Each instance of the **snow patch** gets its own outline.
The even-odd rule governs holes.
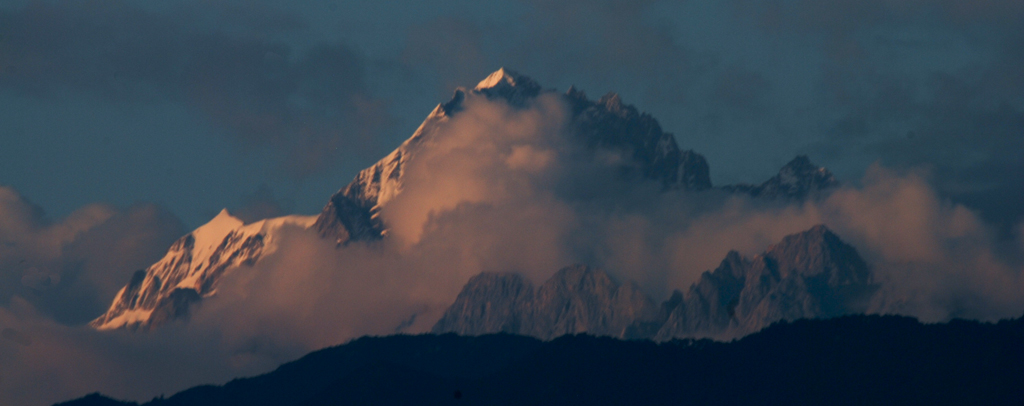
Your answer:
[[[125,311],[116,317],[111,319],[104,324],[94,327],[98,330],[112,330],[136,324],[143,323],[148,320],[152,313],[153,309],[133,309]]]

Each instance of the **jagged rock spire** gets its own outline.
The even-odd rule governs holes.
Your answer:
[[[806,155],[798,155],[780,169],[778,174],[759,185],[741,184],[726,186],[722,188],[727,191],[745,193],[755,197],[770,199],[786,199],[801,200],[816,196],[840,186],[839,182],[830,171],[823,167],[813,164]]]

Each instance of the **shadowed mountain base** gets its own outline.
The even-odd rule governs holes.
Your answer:
[[[702,340],[677,340],[659,344],[649,341],[626,341],[582,335],[562,337],[546,343],[532,338],[504,334],[468,337],[453,334],[364,338],[340,346],[317,351],[264,375],[232,381],[223,386],[198,386],[165,399],[153,399],[147,406],[244,404],[249,405],[401,404],[508,405],[621,405],[626,404],[663,405],[832,404],[1017,404],[1024,396],[1024,318],[991,324],[955,320],[946,324],[924,325],[911,318],[892,316],[847,316],[828,320],[804,320],[780,323],[731,343]],[[64,406],[133,405],[93,395],[60,405]]]

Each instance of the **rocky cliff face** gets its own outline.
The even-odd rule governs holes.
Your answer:
[[[352,182],[332,196],[316,221],[314,228],[322,237],[332,239],[340,245],[353,241],[381,239],[386,233],[386,219],[380,218],[381,208],[402,190],[403,169],[408,161],[415,158],[422,140],[431,138],[438,128],[460,112],[467,97],[482,97],[503,101],[516,108],[524,108],[545,91],[532,79],[503,68],[493,73],[472,89],[458,88],[449,102],[437,106],[410,138],[388,156],[358,174]],[[672,134],[664,132],[652,116],[638,112],[635,107],[623,103],[618,95],[610,94],[596,101],[591,101],[580,91],[572,89],[561,96],[571,108],[572,114],[569,126],[572,138],[591,150],[604,150],[617,152],[628,158],[623,164],[625,169],[638,173],[641,178],[658,181],[669,189],[705,190],[711,187],[708,165],[703,156],[691,150],[681,150]]]
[[[434,333],[453,332],[466,335],[477,335],[501,332],[527,335],[547,339],[567,334],[585,333],[616,337],[627,336],[630,326],[639,321],[654,321],[657,317],[657,304],[632,284],[619,284],[603,271],[583,265],[573,265],[560,270],[536,290],[530,282],[518,274],[506,273],[501,274],[485,273],[471,279],[442,318],[433,328]]]
[[[673,310],[665,324],[656,335],[657,340],[676,337],[715,337],[726,338],[749,334],[780,320],[794,320],[804,318],[828,318],[851,313],[864,313],[875,288],[869,268],[853,247],[843,242],[825,226],[820,225],[804,232],[788,236],[762,254],[749,260],[732,251],[715,271],[704,273],[699,281],[690,288],[682,302]]]
[[[477,335],[491,333],[525,334],[533,328],[529,325],[532,315],[535,291],[533,284],[521,275],[513,273],[489,273],[485,272],[471,278],[451,306],[433,328],[434,332],[452,332],[462,335]]]
[[[875,288],[869,268],[856,251],[824,226],[817,226],[804,232],[788,236],[751,260],[731,251],[716,270],[707,272],[684,294],[678,291],[660,306],[633,285],[617,283],[604,272],[582,265],[575,265],[561,270],[534,292],[532,285],[521,276],[514,274],[482,274],[468,283],[433,331],[475,335],[499,332],[525,334],[544,339],[554,338],[564,334],[585,333],[622,338],[651,338],[665,340],[681,337],[731,338],[755,332],[777,321],[807,318],[827,318],[865,311]]]
[[[633,106],[624,104],[616,93],[609,93],[595,102],[589,100],[582,91],[570,89],[565,96],[573,111],[572,131],[575,137],[585,143],[588,147],[618,150],[632,158],[632,164],[644,178],[660,181],[668,188],[699,191],[711,188],[708,164],[703,156],[691,150],[681,150],[672,134],[663,131],[657,121],[649,114],[641,113]]]
[[[527,330],[528,335],[545,339],[549,339],[567,334],[587,333],[601,336],[624,337],[632,323],[653,320],[657,317],[657,304],[631,283],[619,283],[611,278],[606,272],[583,265],[574,265],[562,269],[549,279],[538,289],[532,308],[531,322],[532,329]]]

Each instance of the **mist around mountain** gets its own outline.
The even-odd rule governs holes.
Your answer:
[[[171,247],[165,257],[145,270],[136,271],[127,285],[119,291],[108,312],[89,323],[92,327],[102,330],[125,328],[132,329],[145,329],[188,317],[192,305],[215,292],[220,278],[231,269],[241,266],[252,266],[262,255],[271,253],[277,248],[275,231],[283,227],[309,228],[313,219],[301,216],[288,216],[246,224],[225,210],[207,224],[177,240]]]
[[[410,336],[366,337],[315,352],[264,375],[237,379],[220,386],[200,386],[142,403],[147,406],[244,404],[253,405],[375,404],[600,405],[642,404],[647,405],[740,405],[770,403],[791,405],[934,404],[1013,404],[1024,396],[1024,346],[1024,318],[988,323],[958,320],[940,324],[924,324],[904,316],[860,316],[781,322],[736,341],[675,340],[658,344],[647,340],[627,341],[588,335],[568,335],[549,341],[505,334],[470,337],[451,334]],[[127,406],[139,403],[118,401],[96,394],[58,405],[63,406]]]
[[[433,109],[416,137],[362,173],[327,201],[358,202],[284,224],[280,218],[248,223],[232,213],[192,232],[193,243],[169,236],[161,245],[181,248],[154,253],[105,286],[93,309],[69,324],[50,318],[54,295],[93,279],[44,268],[8,286],[32,286],[0,309],[0,404],[47,404],[97,391],[122,399],[143,400],[198,385],[257,375],[309,352],[358,337],[427,333],[459,302],[459,294],[476,275],[518,275],[520,280],[494,284],[492,292],[510,292],[487,311],[467,304],[447,320],[467,334],[483,327],[551,338],[562,333],[588,331],[614,337],[646,337],[667,342],[678,336],[729,338],[745,335],[777,320],[861,312],[910,315],[930,324],[960,318],[990,321],[1020,315],[1024,302],[1020,248],[995,241],[991,227],[972,210],[940,198],[925,173],[874,166],[858,179],[835,180],[828,171],[798,157],[777,174],[767,174],[750,187],[707,185],[704,173],[719,167],[687,149],[694,134],[667,135],[654,120],[614,95],[583,101],[580,90],[554,91],[502,69],[477,88],[460,88],[451,100]],[[55,223],[14,223],[22,233],[4,234],[3,250],[35,250],[40,258],[62,258],[59,253],[103,252],[113,232],[73,234],[78,218]],[[812,230],[822,224],[843,243],[824,236],[790,241],[821,241],[827,249],[780,249],[788,236]],[[107,303],[112,329],[97,330],[87,324]],[[3,210],[28,206],[17,193],[6,193]],[[869,273],[842,248],[854,247]],[[866,305],[858,299],[867,291],[874,292]],[[606,134],[586,128],[620,128]]]
[[[477,98],[504,103],[515,109],[526,109],[542,101],[541,96],[555,98],[549,102],[563,104],[567,115],[556,128],[546,129],[557,134],[547,147],[552,149],[530,159],[531,149],[513,146],[513,154],[508,157],[525,161],[511,164],[525,168],[554,164],[543,160],[584,160],[579,170],[594,172],[575,174],[571,177],[614,176],[621,182],[641,184],[653,181],[663,191],[702,192],[712,188],[706,159],[694,151],[680,149],[673,134],[664,131],[652,116],[640,112],[612,92],[593,102],[580,90],[572,88],[559,96],[529,78],[502,67],[471,89],[457,89],[449,102],[437,106],[409,139],[390,154],[358,174],[353,181],[333,195],[315,221],[301,216],[289,216],[264,220],[248,226],[225,210],[208,223],[177,241],[162,260],[146,269],[137,271],[117,295],[107,312],[89,324],[99,329],[146,329],[189,317],[192,307],[204,298],[212,296],[225,273],[240,267],[251,267],[266,253],[275,251],[277,244],[264,245],[276,240],[275,232],[284,225],[313,230],[322,238],[336,243],[339,247],[360,241],[371,242],[383,239],[390,230],[383,212],[390,201],[403,193],[406,177],[444,177],[424,169],[407,176],[408,167],[436,153],[438,140],[449,122]],[[821,197],[840,185],[827,169],[813,165],[806,156],[799,156],[780,170],[779,174],[759,186],[741,185],[720,188],[730,193],[744,193],[756,198],[802,200]],[[548,336],[562,330],[556,329],[535,334]],[[591,189],[587,194],[602,193]]]
[[[455,301],[433,328],[431,332],[476,335],[494,333],[522,334],[548,340],[564,335],[582,333],[628,339],[651,339],[663,341],[679,338],[706,337],[729,339],[755,332],[777,321],[836,317],[841,315],[886,312],[884,308],[872,307],[878,287],[868,266],[853,247],[843,242],[825,226],[819,225],[806,231],[787,236],[761,254],[749,259],[732,250],[715,270],[706,272],[684,294],[678,290],[667,300],[659,304],[631,282],[619,283],[604,271],[580,264],[562,268],[537,289],[523,276],[515,273],[484,273],[471,278]]]

